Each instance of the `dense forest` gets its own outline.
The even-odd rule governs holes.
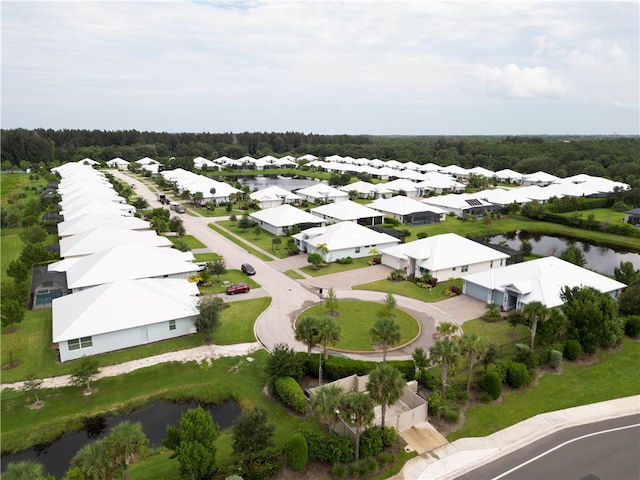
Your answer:
[[[32,167],[48,167],[88,157],[103,163],[117,156],[132,161],[148,156],[160,161],[168,167],[180,166],[190,168],[194,157],[199,156],[212,159],[222,156],[233,158],[249,155],[258,158],[266,155],[283,156],[288,154],[298,156],[309,153],[321,157],[336,155],[386,160],[411,161],[421,164],[432,162],[443,166],[454,164],[467,168],[480,166],[496,171],[507,167],[526,174],[541,170],[563,177],[582,173],[609,178],[636,186],[640,180],[640,137],[574,137],[536,136],[498,137],[412,136],[320,135],[297,132],[191,133],[143,132],[135,130],[111,131],[91,130],[11,129],[1,131],[2,170]]]

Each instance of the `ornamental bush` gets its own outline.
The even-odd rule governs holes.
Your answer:
[[[289,439],[286,445],[286,458],[287,464],[291,470],[296,471],[302,470],[306,467],[308,460],[308,448],[305,437],[299,432],[295,432]]]
[[[519,388],[525,384],[526,384],[529,379],[529,373],[527,367],[524,363],[518,362],[512,362],[507,369],[507,382],[511,387],[515,388]]]
[[[397,432],[395,428],[393,427],[385,427],[383,431],[383,436],[382,438],[384,447],[388,447],[394,445],[396,441],[397,436]]]
[[[549,365],[554,369],[555,369],[559,368],[562,362],[562,354],[563,353],[558,350],[551,350],[550,355],[549,361]]]
[[[482,382],[482,387],[483,391],[487,393],[493,400],[497,399],[501,395],[502,385],[502,381],[499,375],[496,371],[488,371],[484,376]]]
[[[640,334],[640,316],[634,315],[627,318],[625,322],[624,329],[626,335],[632,338],[637,338]]]
[[[360,459],[371,457],[376,455],[382,451],[384,447],[383,442],[383,432],[381,426],[372,426],[363,432],[360,438]]]
[[[352,264],[353,262],[353,258],[349,256],[347,257],[336,259],[336,263],[341,264]]]
[[[353,440],[346,436],[341,436],[334,433],[330,435],[313,431],[301,430],[300,432],[305,438],[308,448],[308,459],[333,464],[352,462],[355,458],[355,446]]]
[[[275,380],[275,390],[280,399],[288,406],[297,412],[302,414],[306,413],[307,407],[307,400],[302,389],[295,379],[291,377],[280,377]]]
[[[564,351],[564,355],[568,360],[573,361],[577,360],[581,356],[582,352],[582,347],[580,343],[576,340],[572,339],[567,341],[565,345]]]

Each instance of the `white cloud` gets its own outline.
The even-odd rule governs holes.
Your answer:
[[[561,96],[568,90],[562,79],[551,74],[547,67],[519,68],[515,63],[511,63],[502,68],[490,67],[479,64],[474,65],[475,73],[479,79],[483,81],[488,92],[493,95],[521,98],[552,98]]]

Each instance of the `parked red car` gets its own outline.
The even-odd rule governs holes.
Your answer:
[[[246,283],[235,283],[226,288],[226,294],[231,295],[238,293],[247,293],[251,290],[250,289],[249,285]]]

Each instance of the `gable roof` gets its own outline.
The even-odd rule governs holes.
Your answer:
[[[297,190],[295,193],[299,195],[304,196],[321,199],[330,198],[348,198],[348,193],[342,191],[327,184],[323,183],[319,183]]]
[[[277,207],[261,210],[248,215],[253,221],[263,222],[276,227],[287,227],[295,225],[311,223],[315,224],[320,223],[325,223],[325,221],[316,216],[287,204],[284,204]]]
[[[119,280],[54,299],[52,305],[53,342],[57,342],[149,325],[171,320],[191,317],[198,314],[197,284],[181,279],[142,279],[138,280]]]
[[[384,233],[377,232],[368,228],[353,222],[340,222],[329,226],[311,228],[293,236],[293,238],[303,240],[307,243],[315,247],[322,244],[326,245],[329,251],[333,251],[364,246],[369,246],[373,247],[388,244],[398,244],[400,240]]]
[[[519,180],[524,177],[524,175],[516,171],[509,169],[505,169],[495,172],[495,176],[500,179],[501,178],[505,178],[515,180]]]
[[[109,228],[135,230],[149,230],[151,227],[149,222],[136,217],[132,217],[109,213],[102,213],[96,214],[87,212],[87,213],[75,217],[69,220],[63,221],[57,224],[58,237],[64,237],[77,234],[98,228]]]
[[[494,260],[507,259],[509,255],[498,251],[453,233],[447,233],[413,241],[383,250],[382,253],[398,258],[414,258],[420,267],[433,271],[437,271],[464,265],[471,265]]]
[[[399,215],[407,215],[420,212],[430,212],[440,214],[446,214],[446,211],[438,207],[426,204],[412,198],[401,195],[399,195],[385,199],[377,199],[367,205],[370,208],[384,212],[387,212]]]
[[[311,213],[320,217],[327,216],[343,221],[353,221],[361,218],[380,217],[384,216],[381,212],[367,207],[355,202],[348,200],[342,202],[327,204],[311,209]]]
[[[494,290],[504,291],[506,289],[516,290],[524,296],[520,300],[526,304],[536,301],[540,301],[548,307],[557,307],[563,304],[560,294],[563,286],[576,287],[592,287],[602,292],[611,292],[625,287],[626,285],[603,275],[551,256],[476,273],[462,276],[463,280]]]
[[[386,188],[384,183],[374,184],[368,182],[362,181],[358,181],[353,183],[346,185],[338,187],[339,190],[346,192],[356,191],[361,194],[389,194],[392,192],[390,189]]]
[[[104,228],[100,227],[94,229],[60,239],[60,257],[64,258],[87,255],[111,248],[120,245],[144,245],[154,247],[171,247],[172,243],[168,238],[160,236],[153,230],[138,231],[120,228]]]
[[[270,186],[251,193],[249,197],[254,200],[261,201],[276,200],[280,200],[285,199],[285,201],[300,200],[302,199],[302,197],[276,185]]]
[[[193,260],[193,254],[186,255],[178,250],[170,248],[161,248],[138,245],[119,245],[109,249],[82,257],[62,260],[49,265],[49,270],[56,271],[66,271],[68,288],[73,289],[95,286],[121,279],[132,279],[158,277],[165,275],[190,274],[199,271],[199,266],[185,259]]]

